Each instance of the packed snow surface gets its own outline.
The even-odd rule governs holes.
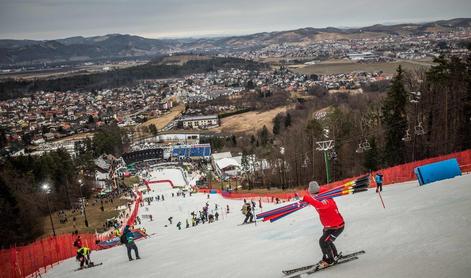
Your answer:
[[[170,180],[173,182],[174,186],[180,187],[184,187],[188,184],[187,183],[185,179],[183,170],[180,169],[182,168],[169,168],[165,169],[157,169],[153,171],[150,172],[150,176],[149,180],[151,181],[162,180]]]
[[[177,191],[164,184],[153,185],[154,192],[143,197],[164,193],[165,202],[154,202],[149,206],[141,207],[139,215],[152,213],[155,221],[143,220],[143,225],[152,237],[137,242],[142,260],[128,261],[125,247],[121,246],[107,250],[92,252],[92,261],[103,262],[102,266],[75,272],[78,265],[74,258],[64,261],[46,273],[46,277],[210,277],[224,278],[235,277],[283,277],[282,270],[317,262],[322,256],[318,243],[322,230],[316,211],[310,206],[273,223],[258,222],[254,224],[238,226],[244,219],[240,211],[242,201],[224,199],[218,195],[194,194],[190,197],[171,197],[171,192]],[[336,198],[337,204],[346,222],[345,230],[335,242],[338,250],[346,253],[361,250],[367,251],[357,260],[315,273],[311,277],[339,277],[343,278],[384,277],[471,277],[471,174],[419,187],[417,181],[385,186],[382,195],[386,206],[384,210],[374,189],[367,192]],[[190,217],[190,212],[201,210],[207,201],[214,212],[216,202],[219,208],[231,207],[229,215],[219,209],[220,217],[218,222],[185,228],[185,219]],[[272,204],[263,204],[263,211],[277,206]],[[178,230],[175,225],[182,220],[182,230]],[[170,216],[174,217],[172,226],[167,220]]]

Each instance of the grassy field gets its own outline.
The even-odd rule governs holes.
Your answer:
[[[0,74],[0,80],[5,79],[18,79],[27,80],[38,79],[59,78],[92,73],[104,72],[103,68],[108,67],[115,69],[119,69],[141,65],[147,63],[147,61],[137,61],[135,62],[128,62],[124,64],[104,64],[85,66],[76,67],[63,69],[39,70],[35,71],[22,72],[8,73]]]
[[[421,68],[428,68],[434,64],[429,60],[419,61],[398,61],[394,62],[374,63],[356,63],[346,60],[338,60],[336,61],[331,61],[323,62],[319,64],[300,67],[298,65],[294,65],[291,69],[296,72],[304,74],[325,74],[348,73],[354,71],[365,71],[369,72],[378,71],[382,70],[385,74],[390,75],[394,74],[398,66],[401,65],[404,69],[409,70],[413,70]]]
[[[173,64],[178,65],[182,65],[188,62],[189,61],[191,61],[196,60],[194,61],[203,60],[209,60],[210,58],[209,56],[191,55],[174,55],[176,56],[172,56],[164,57],[160,63],[161,64],[165,64],[169,65]]]
[[[273,126],[272,119],[279,113],[286,112],[289,108],[289,106],[284,106],[262,112],[253,111],[228,117],[221,120],[221,126],[215,129],[212,129],[213,132],[242,133],[254,134],[265,125],[271,132]]]
[[[181,115],[185,108],[184,104],[180,104],[176,106],[170,111],[170,112],[160,117],[150,119],[138,126],[150,126],[148,125],[154,124],[157,128],[159,130],[163,128],[177,117]]]
[[[100,200],[93,206],[94,199],[88,201],[88,205],[86,207],[86,211],[89,227],[85,227],[85,217],[78,211],[66,210],[65,212],[67,216],[68,222],[61,224],[59,221],[58,213],[56,212],[52,214],[53,222],[57,236],[58,234],[73,233],[76,229],[81,233],[95,233],[95,229],[99,232],[103,230],[103,225],[106,220],[117,216],[120,212],[115,209],[119,206],[126,205],[128,201],[121,199],[116,199],[111,203],[103,203],[104,211],[101,211],[100,206]],[[44,230],[44,236],[52,235],[52,230],[49,215],[42,219]],[[73,217],[77,218],[76,219],[74,228]]]

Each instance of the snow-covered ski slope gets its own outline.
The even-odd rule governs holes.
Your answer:
[[[142,220],[149,234],[157,233],[150,238],[136,242],[143,260],[128,261],[125,248],[121,246],[111,249],[92,253],[92,259],[96,262],[104,262],[102,266],[77,272],[72,271],[78,266],[74,258],[63,262],[48,272],[45,277],[206,277],[283,277],[281,270],[317,262],[321,256],[318,241],[322,231],[317,214],[311,206],[273,223],[261,223],[238,226],[242,221],[242,215],[240,211],[241,201],[227,200],[213,194],[209,200],[210,208],[214,210],[214,203],[225,207],[228,203],[232,212],[228,215],[223,214],[218,222],[185,229],[184,216],[188,216],[190,211],[201,209],[207,200],[207,195],[199,194],[184,198],[170,197],[171,188],[163,185],[155,187],[155,191],[165,195],[165,202],[154,202],[148,210],[141,208],[140,214],[152,213],[155,221]],[[416,181],[384,187],[383,198],[387,209],[382,208],[379,198],[374,189],[367,192],[338,198],[337,204],[346,221],[346,228],[336,241],[337,249],[346,253],[363,249],[367,252],[357,260],[316,273],[312,277],[362,278],[367,277],[471,277],[471,174],[419,187]],[[165,227],[168,216],[173,216],[173,226]],[[175,225],[180,219],[183,223],[182,231],[178,231]],[[266,204],[264,210],[275,206]]]
[[[187,183],[185,179],[184,174],[181,169],[177,168],[169,168],[165,169],[157,169],[153,171],[150,172],[150,176],[149,180],[151,181],[160,180],[171,180],[175,186],[179,187],[183,187],[187,186]]]

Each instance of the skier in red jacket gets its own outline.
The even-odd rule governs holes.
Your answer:
[[[333,199],[319,201],[313,198],[310,194],[317,194],[328,190],[326,189],[321,189],[318,183],[312,180],[309,184],[308,195],[303,196],[303,201],[304,201],[312,205],[318,212],[321,222],[324,227],[323,234],[319,240],[319,243],[323,254],[323,258],[319,263],[319,267],[323,268],[335,263],[338,258],[338,254],[335,246],[333,242],[342,232],[344,228],[344,222],[343,218],[339,212],[335,202]]]

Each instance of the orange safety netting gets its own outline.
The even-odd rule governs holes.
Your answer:
[[[76,256],[77,249],[72,245],[77,236],[70,234],[62,234],[55,237],[49,237],[38,240],[26,246],[0,250],[0,278],[22,278],[30,275],[35,276],[39,276],[53,266],[63,260]],[[98,237],[94,234],[80,234],[82,245],[94,250],[99,249],[96,243]],[[127,221],[127,225],[133,225],[138,213],[140,203],[142,199],[142,194],[140,191],[136,198],[133,211]],[[99,239],[104,241],[104,238]]]
[[[439,161],[456,158],[463,172],[471,171],[471,150],[464,151],[440,156],[413,162],[395,166],[370,173],[371,176],[370,187],[375,187],[374,178],[375,173],[380,171],[383,176],[383,185],[398,183],[414,180],[416,179],[414,172],[414,168]],[[216,191],[216,193],[221,194],[224,198],[235,199],[253,199],[260,200],[264,202],[274,202],[277,198],[282,201],[291,201],[296,195],[301,197],[306,194],[306,190],[299,191],[295,193],[268,193],[264,194],[229,192],[211,189],[200,189],[197,191],[204,193],[210,193]],[[349,178],[343,180],[330,183],[323,185],[324,187],[331,188],[341,185],[347,182],[365,175],[365,174]]]
[[[64,234],[53,237],[49,237],[36,241],[29,245],[21,247],[13,247],[9,249],[0,250],[0,278],[16,278],[25,277],[29,275],[44,273],[48,268],[52,268],[54,264],[66,259],[76,256],[76,249],[73,245],[76,236],[69,234]],[[83,246],[86,246],[93,250],[97,250],[95,234],[80,234]]]

